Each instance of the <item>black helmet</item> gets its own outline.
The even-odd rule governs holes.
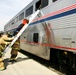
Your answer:
[[[7,32],[8,36],[8,37],[12,37],[12,33],[11,32]]]

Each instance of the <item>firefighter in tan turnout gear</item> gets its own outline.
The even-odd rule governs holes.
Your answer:
[[[10,45],[10,42],[5,41],[8,40],[13,40],[13,38],[8,38],[8,35],[4,35],[2,31],[0,33],[0,71],[5,69],[4,62],[3,57],[2,59],[3,52],[5,48],[9,43]]]
[[[16,62],[16,58],[18,54],[18,52],[20,49],[20,39],[19,39],[13,44],[11,52],[11,56],[9,62],[13,62],[12,63]]]

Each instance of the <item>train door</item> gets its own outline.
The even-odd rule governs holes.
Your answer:
[[[33,33],[33,40],[34,44],[32,44],[32,49],[33,53],[34,53],[38,56],[48,60],[49,58],[49,54],[50,52],[46,46],[43,46],[43,44],[47,42],[45,39],[45,34],[43,32],[35,33],[37,32]]]
[[[65,47],[71,47],[71,42],[72,38],[71,37],[72,33],[72,29],[70,28],[65,28],[67,29],[63,29],[59,30],[59,45],[61,45]]]

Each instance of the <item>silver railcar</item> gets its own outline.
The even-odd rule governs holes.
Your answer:
[[[44,59],[49,60],[50,60],[51,63],[55,65],[57,62],[62,68],[61,64],[67,64],[67,62],[70,67],[68,68],[71,68],[75,70],[76,68],[76,0],[34,0],[29,4],[15,16],[6,24],[4,28],[5,32],[11,31],[9,32],[13,33],[13,32],[18,26],[24,18],[30,19],[29,18],[33,12],[34,14],[39,8],[42,11],[43,15],[40,14],[36,16],[36,18],[34,20],[23,33],[20,38],[20,48],[23,50],[38,56]]]

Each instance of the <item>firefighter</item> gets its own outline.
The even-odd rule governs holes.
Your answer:
[[[4,62],[3,58],[2,57],[4,49],[6,45],[10,44],[10,42],[8,42],[4,41],[4,39],[3,32],[0,32],[0,71],[5,69]],[[6,38],[6,37],[5,36],[5,38]],[[10,40],[10,39],[9,38],[9,40]]]
[[[14,38],[13,36],[12,38],[8,36],[12,35],[9,33],[4,34],[2,35],[2,39],[8,42],[8,41],[12,41]]]
[[[19,39],[13,44],[11,52],[11,56],[9,62],[13,62],[12,63],[16,62],[16,58],[18,54],[18,52],[20,49],[20,39]]]
[[[13,62],[11,63],[18,62],[16,60],[17,54],[18,56],[18,52],[20,49],[20,38],[18,38],[18,40],[13,44],[11,52],[11,56],[9,62]],[[17,35],[17,34],[22,28],[25,24],[29,22],[29,20],[25,19],[22,21],[22,25],[21,23],[18,28],[14,31],[13,36]]]
[[[29,20],[25,19],[23,19],[22,22],[15,31],[14,30],[13,36],[17,35],[17,33],[21,30],[24,25],[26,25],[26,23],[29,23]]]

